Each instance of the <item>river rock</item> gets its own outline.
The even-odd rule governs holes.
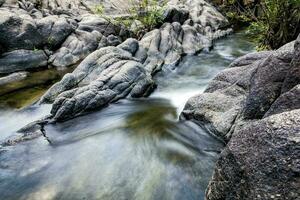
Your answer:
[[[199,24],[204,27],[208,27],[212,28],[213,32],[221,28],[228,26],[229,24],[228,20],[210,4],[207,2],[203,0],[170,0],[167,4],[168,6],[177,8],[177,10],[181,10],[183,9],[189,11],[189,18],[195,23]]]
[[[12,83],[18,81],[23,80],[27,77],[29,73],[27,72],[15,72],[17,73],[13,73],[11,74],[0,78],[0,86],[1,86]]]
[[[186,104],[181,116],[187,119],[192,120],[205,126],[213,133],[217,136],[222,138],[227,141],[228,141],[231,135],[231,128],[243,108],[247,95],[250,89],[251,79],[252,75],[256,70],[260,62],[270,54],[264,51],[263,53],[255,53],[243,56],[232,63],[230,68],[226,69],[217,75],[209,84],[203,94],[190,98]]]
[[[289,200],[298,198],[300,194],[299,186],[300,184],[300,164],[299,160],[300,156],[300,136],[299,132],[300,128],[300,110],[296,109],[288,112],[272,115],[256,122],[251,122],[244,125],[242,129],[234,132],[230,141],[217,162],[214,174],[206,192],[206,200],[228,199],[233,200],[243,199],[245,200],[272,199],[280,200],[284,199]]]
[[[247,119],[257,119],[262,118],[264,114],[268,111],[270,107],[273,103],[280,95],[282,86],[287,74],[290,69],[291,65],[290,64],[293,57],[294,51],[293,45],[288,48],[282,49],[277,50],[260,63],[260,67],[254,72],[251,78],[252,80],[251,88],[243,109],[243,117]]]
[[[286,48],[278,49],[277,51],[267,52],[252,53],[239,58],[232,63],[229,68],[217,75],[208,86],[204,93],[198,96],[193,97],[188,101],[182,114],[183,117],[200,122],[210,129],[210,131],[227,141],[230,137],[232,132],[232,127],[235,122],[239,118],[257,119],[265,114],[272,104],[280,94],[280,88],[281,87],[291,62],[293,55],[293,45]],[[219,101],[213,101],[214,98],[219,99]],[[253,112],[254,116],[247,116]],[[274,66],[276,62],[278,65]]]
[[[169,23],[176,22],[180,22],[178,23],[183,24],[185,21],[189,19],[189,11],[184,7],[174,6],[170,5],[164,12],[163,17],[163,21],[166,22],[171,22]]]
[[[50,56],[49,62],[54,66],[58,68],[63,68],[68,67],[77,63],[82,60],[91,53],[95,50],[97,49],[99,41],[100,41],[103,36],[102,34],[97,31],[93,31],[89,32],[80,30],[76,30],[75,32],[68,37],[62,45],[60,49],[57,50],[54,54]]]
[[[67,38],[61,46],[50,58],[50,63],[54,66],[58,68],[63,68],[71,66],[77,63],[82,60],[87,56],[94,51],[99,47],[99,42],[101,47],[110,46],[115,46],[119,44],[121,39],[114,35],[119,35],[121,30],[120,28],[112,24],[108,21],[101,17],[95,15],[87,14],[83,15],[81,20],[78,24],[78,28]]]
[[[23,49],[32,50],[35,48],[41,48],[44,42],[44,41],[37,27],[34,19],[28,14],[24,11],[23,13],[21,10],[16,13],[11,11],[7,9],[0,8],[0,44],[7,50]]]
[[[43,96],[42,101],[50,101],[57,96],[54,101],[51,113],[56,121],[68,119],[105,106],[119,99],[127,96],[136,97],[148,96],[155,86],[151,76],[147,74],[141,63],[137,59],[133,58],[131,53],[118,47],[107,47],[96,51],[89,55],[76,69],[72,74],[68,74],[60,82],[56,84]],[[69,89],[66,92],[65,89]]]
[[[75,29],[77,25],[75,21],[62,16],[52,15],[44,17],[39,18],[35,18],[31,16],[29,12],[21,9],[13,9],[11,10],[2,8],[0,11],[0,43],[6,52],[7,51],[22,49],[30,50],[37,49],[41,49],[45,48],[54,50],[58,48],[61,44]]]
[[[40,33],[43,38],[46,38],[46,45],[51,49],[57,49],[65,40],[75,29],[77,25],[75,21],[69,20],[63,17],[60,17],[56,15],[52,15],[43,18],[37,21],[37,26]]]
[[[215,171],[206,192],[207,200],[228,199],[296,199],[300,194],[299,186],[300,182],[300,164],[299,160],[300,156],[299,114],[300,110],[299,92],[300,82],[297,76],[299,66],[300,35],[297,40],[286,45],[277,50],[249,54],[238,59],[232,63],[230,67],[219,74],[212,81],[204,93],[190,99],[186,105],[182,114],[183,118],[190,119],[206,127],[213,133],[228,143],[216,165]]]
[[[174,69],[180,61],[183,55],[190,54],[195,54],[206,48],[210,47],[214,38],[212,34],[217,33],[211,28],[209,32],[205,28],[194,22],[181,24],[179,22],[165,23],[158,29],[153,30],[145,34],[140,41],[133,39],[128,39],[116,47],[104,47],[107,46],[115,46],[120,42],[121,38],[117,36],[120,29],[113,29],[109,21],[97,16],[84,15],[75,32],[68,37],[60,49],[53,54],[50,59],[51,64],[57,67],[64,67],[72,65],[84,59],[73,73],[65,75],[63,79],[50,88],[41,99],[39,103],[53,103],[52,113],[54,121],[62,121],[103,107],[121,98],[130,97],[140,97],[147,96],[154,87],[154,84],[152,79],[155,73],[166,68]],[[231,30],[225,30],[219,34],[227,35]],[[105,26],[111,28],[105,29],[109,32],[102,32]],[[109,81],[104,78],[110,77]],[[132,70],[136,70],[135,74]]]
[[[14,72],[19,71],[23,71],[27,69],[34,69],[47,66],[47,62],[48,58],[44,51],[40,50],[33,50],[35,51],[27,50],[16,50],[11,52],[5,53],[0,56],[0,74],[5,74]]]

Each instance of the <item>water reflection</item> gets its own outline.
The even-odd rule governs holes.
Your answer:
[[[35,140],[22,143],[12,148],[1,156],[0,183],[0,192],[5,199],[105,199],[109,200],[130,199],[196,199],[203,198],[206,185],[211,175],[214,163],[223,144],[217,141],[198,127],[188,122],[178,123],[176,109],[166,99],[151,99],[148,100],[123,101],[100,112],[77,118],[72,122],[50,125],[45,128],[48,136],[52,143],[50,144],[42,137]]]
[[[134,135],[136,132],[137,136],[141,134],[147,134],[158,137],[163,138],[167,136],[167,132],[177,124],[173,122],[176,120],[177,114],[176,110],[167,100],[163,99],[153,100],[149,102],[144,102],[143,108],[137,111],[138,112],[131,113],[126,117],[125,128],[132,132]]]
[[[65,74],[72,71],[76,67],[74,66],[68,68],[64,70],[57,70],[52,68],[50,69],[45,69],[41,71],[37,71],[29,72],[26,78],[23,80],[5,84],[0,86],[0,108],[10,107],[11,108],[21,108],[29,105],[33,103],[39,99],[47,89],[56,82],[60,80],[63,76]]]

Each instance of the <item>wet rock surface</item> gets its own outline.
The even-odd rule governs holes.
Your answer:
[[[140,97],[149,95],[154,87],[154,83],[150,75],[145,70],[142,65],[138,60],[133,58],[131,53],[118,47],[106,47],[96,51],[91,54],[78,66],[74,72],[65,76],[61,81],[56,84],[42,97],[42,101],[52,101],[55,99],[51,113],[56,120],[62,120],[74,117],[83,113],[97,109],[105,106],[109,103],[125,97],[128,95],[132,97]]]
[[[149,95],[155,86],[152,79],[156,72],[168,68],[175,68],[185,54],[195,54],[206,48],[212,47],[212,40],[230,33],[230,29],[224,30],[220,30],[215,27],[204,26],[189,19],[183,25],[176,21],[171,23],[166,22],[160,28],[149,32],[139,41],[132,39],[128,39],[118,46],[122,39],[121,34],[122,30],[112,26],[104,19],[94,15],[84,14],[81,20],[77,24],[77,29],[66,40],[59,49],[50,56],[50,63],[55,66],[61,68],[75,64],[87,56],[87,58],[82,61],[74,72],[65,76],[62,80],[49,89],[41,99],[40,103],[53,103],[52,115],[54,120],[65,120],[103,107],[121,98],[130,97],[136,98]],[[168,19],[176,19],[179,11],[168,14]],[[219,17],[220,14],[215,10],[215,16]],[[182,13],[186,15],[186,7]],[[223,22],[227,22],[226,18],[222,18]],[[116,47],[104,47],[117,45]],[[214,20],[213,17],[207,21]],[[206,7],[211,5],[205,4]]]
[[[300,167],[299,160],[300,156],[299,113],[299,88],[300,82],[297,76],[297,72],[300,67],[299,62],[300,35],[296,41],[288,44],[275,51],[263,52],[249,54],[238,59],[232,63],[230,68],[223,71],[214,78],[204,93],[190,99],[182,113],[182,117],[192,120],[200,124],[222,139],[228,142],[226,147],[217,163],[213,177],[207,189],[206,198],[211,200],[218,199],[297,199],[300,194],[300,177],[299,173]]]
[[[0,62],[3,64],[0,73],[10,74],[14,72],[35,69],[46,65],[61,69],[77,65],[89,55],[98,49],[108,46],[116,46],[132,36],[132,32],[121,26],[112,24],[108,18],[93,14],[93,8],[98,5],[97,2],[87,0],[83,2],[75,0],[71,1],[29,1],[24,0],[18,1],[14,0],[10,1],[6,0],[2,5],[0,9],[0,30],[1,34],[0,39],[1,54]],[[132,54],[132,58],[137,59],[150,74],[161,70],[163,65],[176,65],[184,54],[194,54],[211,45],[212,40],[228,34],[231,30],[220,30],[218,23],[223,24],[228,24],[228,21],[216,10],[209,4],[203,1],[189,1],[177,2],[169,1],[166,7],[165,24],[159,29],[153,30],[145,35],[139,43],[138,49]],[[103,2],[104,11],[108,16],[113,15],[121,16],[125,11],[122,1],[111,2]],[[191,7],[194,7],[191,12]]]
[[[148,33],[139,41],[132,39],[128,39],[123,43],[116,47],[110,47],[102,48],[90,54],[77,68],[74,72],[65,76],[63,80],[54,85],[42,98],[40,103],[48,102],[52,103],[54,101],[52,112],[54,119],[64,120],[104,106],[121,98],[129,97],[141,97],[149,95],[155,86],[152,77],[156,72],[161,70],[165,67],[172,68],[176,67],[183,55],[188,53],[193,54],[208,46],[205,42],[208,38],[196,32],[190,32],[190,29],[194,30],[193,27],[186,29],[177,22],[171,23],[166,23],[159,29],[154,30]],[[193,41],[191,48],[184,47],[189,43],[184,40]],[[229,34],[225,30],[223,34]],[[205,38],[205,40],[200,39]]]
[[[14,72],[19,71],[23,71],[28,69],[32,69],[47,66],[48,62],[47,61],[47,56],[44,51],[40,50],[33,51],[29,50],[17,50],[2,54],[0,58],[0,74],[5,74]]]

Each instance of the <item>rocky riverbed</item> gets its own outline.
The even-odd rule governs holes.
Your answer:
[[[44,128],[47,138],[43,136],[32,138],[3,148],[0,157],[1,168],[0,193],[7,199],[80,199],[84,198],[93,199],[204,199],[205,190],[212,175],[215,163],[221,150],[224,148],[224,144],[197,125],[190,121],[179,121],[178,117],[189,97],[202,92],[212,78],[238,56],[254,51],[253,45],[247,41],[242,31],[229,36],[216,42],[213,50],[195,55],[185,56],[178,66],[174,69],[168,69],[158,72],[155,77],[158,86],[148,98],[120,100],[101,110],[63,122],[45,125]],[[1,110],[0,121],[7,122],[0,125],[0,140],[2,141],[10,135],[15,135],[17,130],[29,123],[49,114],[52,105],[43,104],[18,111]]]
[[[297,89],[299,82],[299,39],[277,50],[247,54],[233,61],[236,57],[252,51],[250,47],[237,49],[245,52],[221,57],[226,63],[213,56],[229,53],[225,49],[217,53],[209,51],[216,40],[231,33],[227,19],[210,4],[202,0],[167,1],[162,25],[147,33],[140,39],[134,39],[132,29],[111,23],[107,17],[124,16],[124,1],[103,1],[104,16],[94,14],[93,10],[98,2],[73,0],[69,1],[21,1],[7,0],[0,2],[0,86],[4,95],[10,93],[15,89],[30,88],[28,77],[47,70],[58,72],[69,69],[70,73],[66,74],[46,91],[32,106],[25,108],[21,118],[32,112],[33,116],[19,123],[10,131],[4,128],[6,137],[1,140],[1,172],[3,193],[7,199],[51,199],[72,199],[76,198],[99,199],[191,199],[204,198],[204,191],[208,183],[214,163],[223,147],[223,143],[227,145],[218,159],[213,176],[206,191],[206,199],[297,199],[299,195],[299,130]],[[220,61],[223,69],[232,61],[230,66],[215,77],[203,93],[190,99],[185,106],[180,116],[181,121],[177,122],[176,118],[186,100],[197,91],[185,93],[176,110],[165,101],[155,100],[145,103],[132,99],[144,99],[153,93],[161,97],[171,94],[158,92],[171,86],[163,81],[172,81],[172,74],[187,70],[184,63],[202,55],[202,59],[189,67],[202,71],[206,60],[212,63]],[[74,149],[82,149],[77,162],[87,162],[87,166],[80,164],[76,170],[62,160],[62,155],[74,150],[74,160],[79,152]],[[108,182],[104,184],[99,180],[92,184],[91,174],[82,169],[95,171],[95,176]],[[53,176],[64,168],[71,170],[65,177]],[[84,155],[95,156],[95,152],[100,152],[100,157],[90,163]],[[77,171],[82,173],[81,187],[75,184],[79,180],[73,175]],[[62,185],[69,183],[72,187],[68,190],[60,190],[55,184]],[[49,77],[41,80],[38,85],[58,79]],[[133,170],[131,179],[127,182],[128,177],[122,170]],[[104,146],[99,149],[89,138],[93,138]],[[133,101],[125,106],[119,105],[121,99]],[[147,169],[151,170],[146,178],[140,177]],[[177,182],[173,180],[176,173],[182,174]],[[28,160],[34,168],[23,167]],[[25,156],[18,165],[13,160]],[[170,102],[179,102],[180,94]],[[126,112],[120,115],[114,112],[119,109]],[[4,191],[15,184],[12,192]],[[103,109],[103,115],[98,113],[88,114]],[[126,163],[135,154],[138,158]],[[141,132],[144,137],[131,136]],[[173,167],[171,159],[179,160]],[[9,123],[8,114],[4,114],[4,119]],[[11,89],[9,85],[22,85]],[[99,164],[102,168],[90,168]],[[94,189],[86,189],[90,184]],[[156,172],[154,179],[149,178]],[[42,174],[51,175],[50,179]],[[115,138],[106,135],[115,134]],[[113,160],[118,154],[119,160]],[[25,155],[27,149],[31,154]],[[30,189],[26,185],[35,186]],[[76,187],[80,195],[76,195]],[[131,104],[139,105],[132,108]],[[167,176],[162,180],[161,175]],[[161,183],[164,187],[158,188]]]

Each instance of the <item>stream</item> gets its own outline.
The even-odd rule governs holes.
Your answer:
[[[206,187],[212,175],[215,163],[224,144],[190,121],[178,121],[179,115],[188,99],[192,96],[203,92],[210,80],[219,72],[225,68],[237,57],[254,51],[254,47],[241,31],[226,38],[216,41],[214,49],[209,52],[203,52],[196,56],[186,56],[176,69],[167,69],[157,74],[155,78],[158,84],[158,88],[148,99],[122,100],[99,111],[62,123],[51,125],[44,127],[51,144],[43,137],[20,143],[14,146],[5,147],[0,153],[0,192],[2,200],[43,200],[58,199],[67,200],[88,199],[115,200],[183,200],[204,199]],[[8,108],[0,110],[0,142],[14,133],[21,127],[48,114],[51,108],[51,104],[19,110]]]

